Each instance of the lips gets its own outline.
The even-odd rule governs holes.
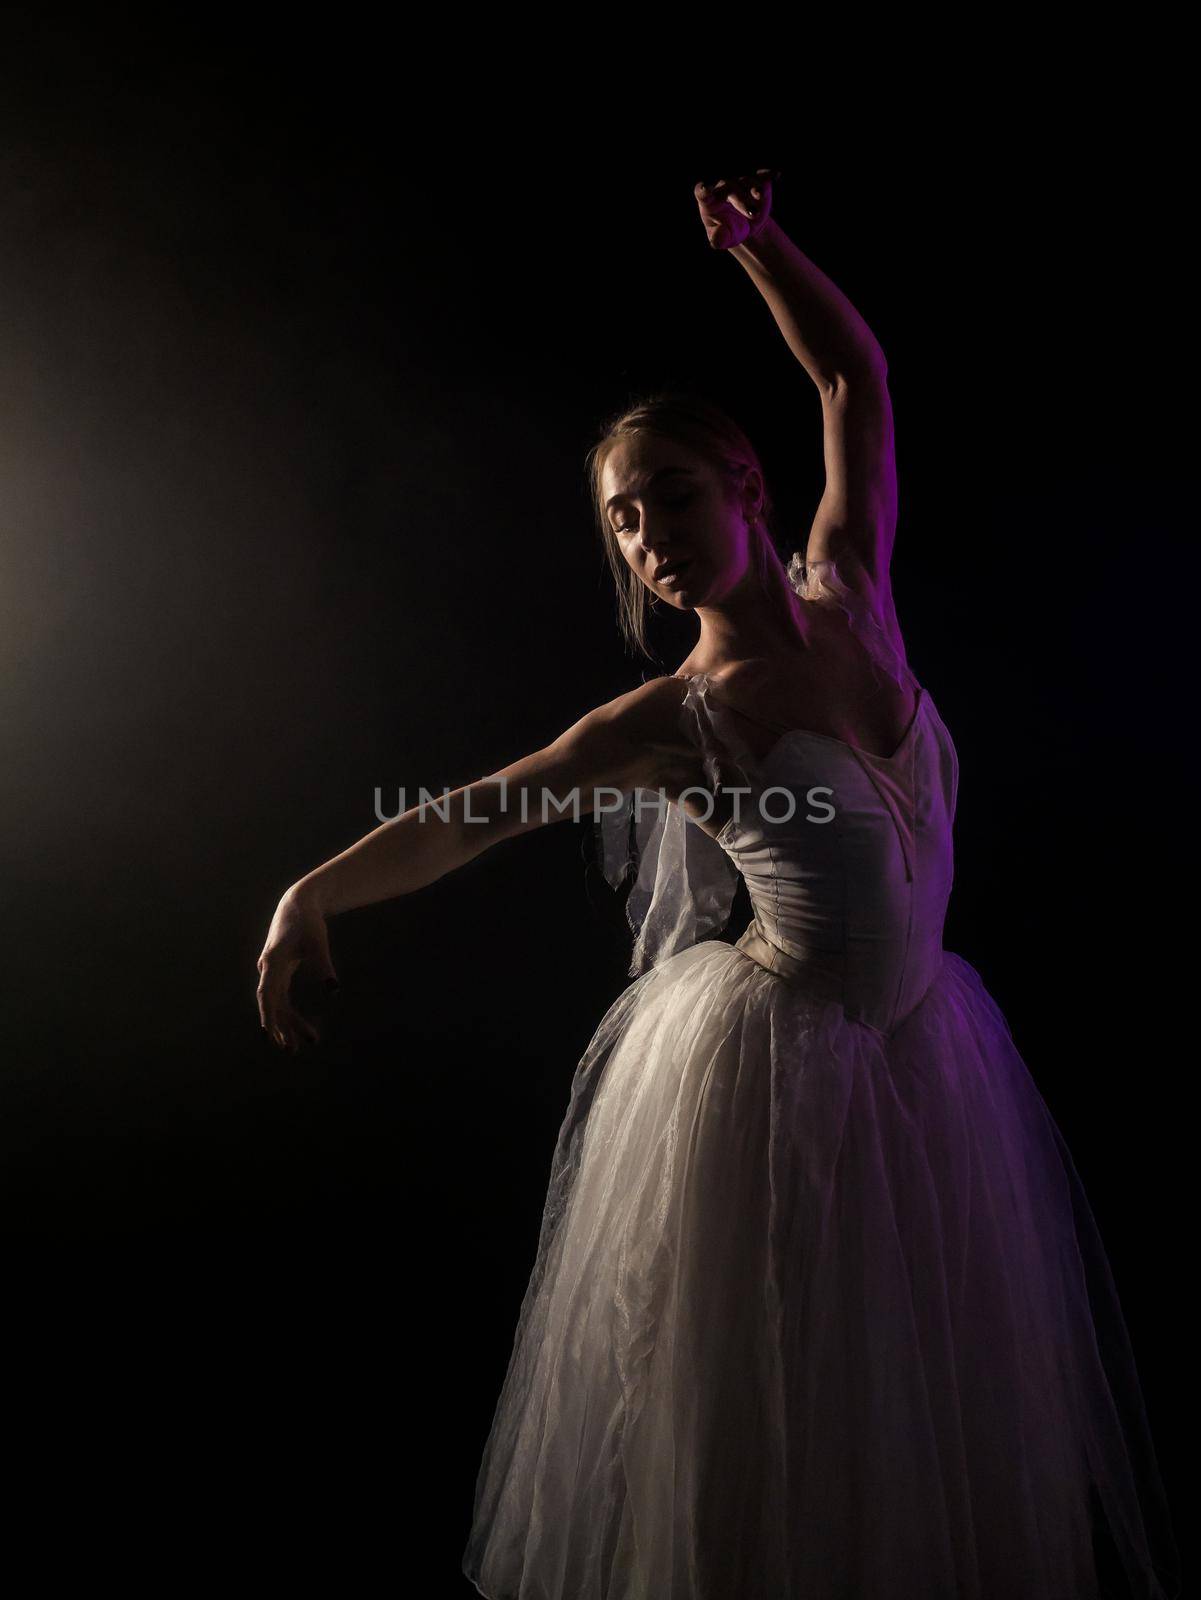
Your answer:
[[[658,582],[679,574],[686,570],[691,563],[692,558],[688,558],[665,563],[656,569],[654,575],[654,581]]]

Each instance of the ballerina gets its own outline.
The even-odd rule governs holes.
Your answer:
[[[1090,1600],[1107,1562],[1142,1597],[1178,1595],[1177,1556],[1132,1352],[1102,1243],[1069,1152],[978,972],[941,942],[952,880],[958,753],[928,691],[911,673],[888,579],[898,503],[885,356],[862,317],[772,217],[772,170],[695,188],[708,243],[741,263],[821,396],[827,482],[803,552],[782,560],[765,475],[749,439],[727,414],[691,395],[654,394],[608,422],[588,458],[591,487],[627,638],[644,649],[650,602],[695,614],[700,630],[681,667],[588,712],[544,749],[390,821],[296,882],[278,903],[258,965],[261,1024],[281,1049],[320,1037],[289,991],[298,970],[335,982],[326,926],[330,915],[424,887],[501,840],[571,816],[590,819],[609,881],[628,886],[632,980],[605,1014],[577,1067],[554,1154],[536,1254],[479,1472],[462,1572],[491,1600]],[[755,915],[734,945],[720,938],[741,878]]]

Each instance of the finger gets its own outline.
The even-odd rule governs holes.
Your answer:
[[[301,1035],[312,1036],[313,1042],[319,1042],[320,1035],[307,1020],[284,1000],[273,1001],[268,997],[261,1008],[262,1027],[277,1046],[297,1054]]]
[[[288,1006],[281,1019],[285,1030],[289,1037],[298,1042],[319,1042],[320,1037],[316,1028],[303,1014],[292,1006]]]
[[[258,987],[258,993],[269,1009],[286,999],[292,975],[299,965],[299,958],[291,957],[269,962],[262,972]]]
[[[702,183],[697,185],[694,191],[699,202],[712,212],[723,206],[737,212],[747,220],[753,223],[762,208],[748,201],[739,190],[750,187],[751,180],[747,177],[734,180],[720,179],[710,187]],[[711,234],[709,242],[714,242]]]
[[[730,189],[735,186],[761,189],[769,186],[782,175],[778,169],[764,167],[758,169],[752,174],[733,179],[719,179],[712,183],[698,182],[694,187],[694,194],[700,195],[705,194],[726,198]]]
[[[299,1053],[299,1044],[295,1033],[285,1024],[279,1024],[274,1030],[272,1036],[278,1047],[287,1053],[294,1055]]]

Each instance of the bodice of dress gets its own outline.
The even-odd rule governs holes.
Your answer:
[[[887,1033],[920,1002],[941,966],[943,927],[953,879],[953,828],[959,765],[953,742],[926,690],[919,686],[915,713],[896,752],[884,758],[832,737],[800,729],[785,731],[763,758],[754,757],[737,727],[736,716],[715,694],[703,673],[688,680],[681,707],[682,724],[700,754],[711,793],[728,792],[716,815],[738,808],[714,838],[678,804],[659,802],[639,820],[629,803],[602,824],[606,874],[615,883],[636,863],[639,872],[626,909],[637,936],[631,973],[642,972],[726,922],[739,875],[746,881],[754,916],[755,952],[783,952],[778,966],[804,981],[804,968],[825,979],[820,992],[838,994],[848,1015]],[[692,799],[706,812],[703,790]]]

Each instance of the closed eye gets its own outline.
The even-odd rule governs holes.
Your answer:
[[[680,508],[690,503],[693,497],[690,493],[672,500],[663,500],[660,504],[672,509]],[[621,524],[615,526],[614,531],[617,533],[634,532],[632,525]]]

